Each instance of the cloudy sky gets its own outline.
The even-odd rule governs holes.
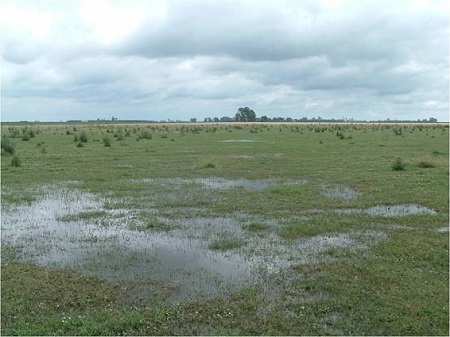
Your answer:
[[[37,120],[48,121],[82,120],[104,118],[159,120],[188,120],[192,117],[202,120],[206,117],[234,116],[238,108],[248,106],[260,116],[343,118],[374,120],[390,118],[415,120],[434,117],[441,121],[449,121],[449,7],[446,0],[376,1],[364,0],[257,0],[253,1],[221,0],[137,0],[109,1],[105,0],[53,1],[0,0],[1,64],[1,121]]]

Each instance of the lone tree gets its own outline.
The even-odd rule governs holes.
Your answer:
[[[256,121],[256,114],[254,111],[247,107],[243,108],[242,107],[238,109],[238,111],[235,116],[235,120],[239,122],[249,122]]]

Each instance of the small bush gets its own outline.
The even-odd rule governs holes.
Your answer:
[[[15,156],[12,158],[11,165],[11,166],[16,167],[20,167],[21,165],[21,161],[19,157]]]
[[[88,142],[88,138],[86,132],[84,131],[82,131],[79,138],[79,141],[84,143]]]
[[[397,158],[391,166],[392,170],[397,171],[401,171],[405,170],[405,165],[402,160],[401,158]]]
[[[124,134],[122,132],[118,132],[115,137],[117,138],[117,141],[123,141],[124,139]]]
[[[422,161],[418,163],[417,166],[421,168],[432,168],[436,166],[432,163],[427,161]]]
[[[15,150],[14,144],[10,139],[5,136],[3,136],[1,142],[1,146],[2,154],[5,153],[14,154]]]
[[[337,131],[336,134],[336,136],[340,139],[345,139],[345,136],[341,131]]]
[[[139,137],[138,135],[138,140],[143,139],[152,139],[152,134],[147,130],[142,130],[140,133]]]
[[[22,136],[22,140],[25,141],[29,141],[31,138],[29,133],[24,133]]]
[[[109,137],[107,136],[106,135],[103,139],[103,143],[105,147],[111,147],[111,141]]]

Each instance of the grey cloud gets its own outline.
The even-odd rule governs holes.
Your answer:
[[[116,44],[107,45],[80,38],[40,42],[15,36],[8,37],[2,51],[4,65],[3,78],[3,93],[6,98],[40,97],[62,102],[68,100],[81,109],[94,106],[106,111],[106,107],[132,107],[135,111],[158,110],[189,114],[184,109],[210,115],[209,109],[217,110],[217,115],[231,115],[237,106],[252,106],[261,114],[327,114],[331,117],[347,116],[371,105],[376,113],[380,111],[406,115],[437,111],[443,115],[448,107],[448,19],[444,13],[412,11],[403,3],[393,10],[372,1],[353,10],[347,9],[337,13],[320,6],[317,1],[238,2],[173,1],[170,5],[165,20],[144,22],[136,32]],[[75,36],[76,24],[69,24],[70,36]],[[61,109],[69,108],[61,103]]]
[[[267,7],[260,11],[246,5],[226,2],[219,5],[201,2],[189,2],[174,8],[163,25],[155,28],[149,23],[145,25],[133,36],[119,47],[119,53],[126,55],[137,55],[149,58],[169,57],[210,58],[204,69],[220,74],[240,73],[250,79],[255,79],[266,85],[290,84],[295,90],[325,90],[362,88],[375,91],[378,95],[401,94],[410,92],[433,77],[406,73],[402,74],[393,72],[394,68],[409,58],[445,63],[448,29],[445,15],[422,15],[398,11],[394,13],[370,5],[366,10],[338,15],[331,20],[321,16],[320,9],[314,12],[300,8],[300,20],[296,21],[279,7]]]
[[[219,5],[203,2],[192,1],[176,7],[170,12],[164,24],[154,28],[151,22],[144,24],[138,32],[119,47],[120,53],[139,55],[146,57],[164,57],[173,56],[192,57],[198,55],[228,56],[249,61],[272,61],[319,56],[325,56],[334,62],[341,64],[353,59],[371,60],[403,57],[413,51],[418,52],[417,47],[426,51],[431,38],[442,35],[441,31],[448,26],[444,15],[437,17],[410,17],[407,12],[394,14],[384,12],[374,7],[370,7],[363,12],[350,13],[329,19],[305,10],[301,11],[298,18],[294,18],[288,14],[282,5],[261,7],[232,2],[224,2]]]

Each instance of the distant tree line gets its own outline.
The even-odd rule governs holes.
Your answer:
[[[345,122],[385,122],[400,123],[423,122],[435,123],[439,120],[433,117],[427,119],[409,120],[391,120],[389,117],[385,120],[369,120],[371,121],[363,120],[354,120],[353,118],[329,119],[323,118],[319,116],[310,118],[304,117],[297,119],[289,117],[269,117],[265,115],[257,118],[255,111],[247,107],[240,107],[234,117],[208,117],[203,120],[203,122],[249,122],[318,122],[330,122],[334,123]],[[197,122],[197,118],[191,118],[190,122]]]
[[[257,117],[256,112],[248,107],[239,107],[234,117],[225,116],[221,117],[210,117],[204,118],[203,122],[211,122],[215,123],[224,122],[285,122],[325,122],[323,123],[365,122],[402,123],[412,123],[416,122],[423,123],[435,123],[439,121],[435,118],[430,116],[428,119],[408,120],[400,120],[388,118],[384,120],[356,120],[352,118],[343,118],[337,119],[333,118],[329,119],[320,116],[311,118],[305,117],[300,118],[300,119],[288,117],[269,117],[265,115]],[[97,120],[89,120],[85,121],[79,120],[67,120],[66,123],[82,123],[86,122],[91,123],[109,123],[113,122],[124,123],[130,122],[131,123],[149,123],[147,122],[157,123],[156,121],[148,120],[120,120],[116,117],[112,117],[111,120],[97,118]],[[169,119],[167,120],[161,120],[160,123],[182,123],[187,121],[179,120],[173,120]],[[198,121],[195,117],[189,119],[191,123],[195,123]],[[21,121],[19,123],[32,123],[34,122]],[[39,121],[35,121],[34,123],[39,123]]]

